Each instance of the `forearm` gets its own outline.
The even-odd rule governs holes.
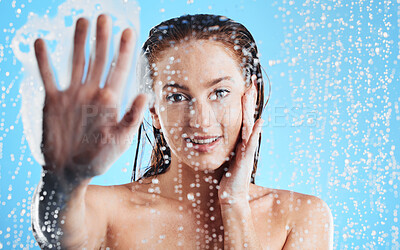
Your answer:
[[[247,201],[240,203],[240,202],[233,204],[221,204],[221,212],[223,221],[224,231],[224,249],[241,249],[245,248],[252,249],[262,249],[261,244],[257,236],[253,220],[249,203]]]
[[[89,180],[82,181],[78,183],[74,183],[54,174],[49,174],[44,171],[40,182],[33,196],[32,209],[32,226],[35,233],[35,237],[39,243],[41,247],[54,247],[58,248],[63,247],[65,241],[69,245],[73,245],[81,240],[85,235],[85,193]]]

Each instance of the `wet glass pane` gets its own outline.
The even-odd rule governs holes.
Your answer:
[[[151,95],[140,131],[121,138],[100,134],[81,138],[80,143],[112,143],[124,146],[125,152],[110,159],[97,159],[97,165],[113,163],[109,169],[88,169],[103,174],[92,178],[90,184],[104,186],[117,185],[106,189],[116,195],[97,197],[103,214],[117,214],[116,225],[119,230],[107,231],[103,246],[121,249],[155,247],[219,248],[228,241],[223,236],[229,226],[221,214],[221,201],[235,203],[228,192],[218,192],[220,177],[244,151],[236,149],[243,119],[241,97],[251,82],[252,71],[243,68],[251,54],[251,44],[240,45],[241,32],[230,33],[230,45],[213,36],[203,39],[169,41],[157,59],[149,59],[141,49],[153,27],[166,20],[186,14],[210,14],[221,15],[215,23],[207,27],[207,32],[219,32],[222,24],[230,18],[244,25],[250,32],[258,48],[257,60],[251,62],[261,66],[264,102],[268,102],[262,113],[263,123],[255,182],[260,189],[251,184],[253,196],[237,200],[251,199],[252,216],[252,222],[261,245],[282,248],[290,231],[294,246],[300,246],[311,237],[308,229],[294,228],[295,220],[280,220],[276,218],[303,218],[306,224],[318,224],[316,214],[325,209],[321,200],[329,207],[333,217],[333,248],[338,249],[354,248],[396,249],[400,246],[398,237],[399,135],[400,124],[399,55],[400,6],[398,1],[241,1],[175,1],[171,0],[151,1],[138,0],[100,1],[0,0],[0,81],[1,85],[0,152],[0,249],[40,249],[32,233],[31,218],[32,197],[41,177],[41,165],[45,162],[41,150],[44,92],[33,49],[34,40],[41,37],[46,43],[57,88],[65,91],[69,85],[75,24],[79,17],[86,17],[90,22],[84,57],[88,63],[96,43],[96,17],[103,12],[109,15],[111,36],[108,57],[105,63],[106,72],[118,66],[116,60],[123,30],[129,26],[137,40],[132,64],[128,65],[127,84],[121,87],[119,99],[102,110],[92,103],[85,103],[79,114],[82,118],[73,130],[62,130],[48,138],[60,141],[68,141],[60,135],[73,135],[103,113],[106,128],[108,120],[121,119],[138,93],[145,92]],[[177,24],[166,24],[158,27],[154,42],[164,40]],[[95,154],[89,146],[77,160],[81,164]],[[153,145],[159,145],[156,152],[158,169],[152,168]],[[100,88],[106,88],[107,74],[98,75]],[[256,145],[250,157],[250,173],[253,167]],[[234,179],[236,174],[228,172],[226,180]],[[118,208],[118,212],[107,212],[106,207]],[[183,19],[179,23],[184,26],[191,21]],[[152,104],[156,107],[154,112],[148,109]],[[247,119],[254,121],[249,110]],[[65,119],[65,129],[71,120]],[[239,60],[234,53],[243,54]],[[160,123],[155,122],[155,113]],[[99,217],[99,225],[104,221]]]

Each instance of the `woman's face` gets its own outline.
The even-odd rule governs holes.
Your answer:
[[[161,56],[154,66],[155,72],[154,90],[156,95],[155,107],[151,110],[153,118],[153,124],[156,128],[161,129],[171,150],[171,156],[196,170],[214,170],[220,167],[231,155],[235,148],[242,123],[242,109],[241,98],[245,91],[245,81],[238,63],[220,43],[212,41],[197,40],[176,44],[173,48],[169,48],[162,52]]]

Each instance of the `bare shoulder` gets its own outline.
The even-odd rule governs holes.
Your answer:
[[[132,198],[131,197],[135,190],[135,185],[131,183],[127,183],[127,184],[107,186],[95,185],[89,185],[87,189],[86,198],[86,202],[93,203],[97,204],[102,203],[107,207],[113,204],[119,204],[128,197]]]
[[[139,200],[144,200],[140,198],[140,193],[135,190],[135,185],[131,183],[127,183],[129,184],[107,186],[93,185],[89,185],[86,192],[85,199],[86,210],[89,216],[92,216],[98,225],[103,225],[108,228],[110,224],[111,225],[116,223],[114,222],[119,222],[123,216],[121,215],[126,215],[132,207],[132,205],[137,204]]]
[[[104,212],[108,212],[114,215],[118,215],[117,211],[123,210],[130,209],[132,205],[144,204],[148,204],[154,197],[150,195],[147,191],[150,187],[148,183],[131,182],[126,184],[107,186],[93,185],[89,185],[87,190],[86,199],[87,203],[95,204],[96,207],[100,207]]]
[[[288,235],[287,240],[283,249],[295,249],[302,248],[306,249],[310,248],[325,249],[333,249],[333,219],[331,211],[326,202],[315,196],[298,193],[294,193],[293,201],[288,205],[291,207],[288,219],[288,224],[290,228],[290,231]]]
[[[331,219],[332,215],[329,207],[325,201],[318,197],[288,190],[268,188],[252,184],[250,190],[250,196],[252,201],[255,202],[259,201],[262,202],[267,202],[273,204],[278,204],[281,208],[285,210],[288,218],[288,223],[298,223],[304,220],[304,216],[309,215],[313,215],[313,217],[319,216],[325,218]]]
[[[115,187],[111,186],[89,185],[87,188],[85,198],[85,203],[87,208],[91,214],[95,214],[97,218],[98,217],[104,218],[106,220],[105,223],[109,218],[109,211],[112,211],[115,203],[114,200],[118,199],[118,195],[119,193]]]
[[[129,186],[125,184],[125,185],[102,186],[98,185],[89,185],[86,192],[85,199],[86,204],[88,208],[96,214],[102,215],[108,220],[113,219],[109,216],[112,216],[117,211],[116,209],[121,207],[122,201],[127,199],[132,192],[130,191]]]
[[[118,194],[120,194],[123,189],[123,185],[113,186],[90,185],[89,185],[87,188],[86,195],[86,200],[89,201],[95,201],[96,203],[100,202],[104,202],[110,199],[117,198]]]
[[[303,194],[301,193],[293,192],[293,198],[289,200],[289,206],[291,211],[289,217],[290,223],[299,225],[313,221],[324,222],[327,228],[332,220],[333,221],[331,211],[327,203],[320,198],[312,195]]]
[[[282,218],[284,224],[287,230],[287,237],[283,249],[332,249],[333,245],[333,219],[330,208],[325,201],[315,196],[309,195],[287,190],[266,188],[252,184],[250,196],[254,202],[259,204],[257,211],[262,206],[264,210],[275,211],[276,218]]]
[[[97,185],[88,185],[85,196],[85,202],[87,222],[90,228],[96,230],[91,230],[89,233],[89,237],[93,241],[88,249],[102,249],[107,244],[111,227],[113,225],[120,220],[121,216],[128,207],[129,195],[131,192],[128,185],[103,186]]]

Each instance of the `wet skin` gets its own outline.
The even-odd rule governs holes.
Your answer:
[[[63,231],[63,236],[57,239],[63,247],[96,249],[110,247],[114,249],[161,249],[180,248],[184,249],[209,248],[213,249],[232,248],[239,249],[245,245],[251,249],[330,249],[332,245],[332,217],[327,204],[317,197],[292,192],[261,187],[249,183],[258,136],[261,130],[262,121],[252,119],[255,111],[256,83],[255,76],[247,86],[237,62],[224,47],[213,41],[185,41],[174,48],[165,50],[156,63],[159,75],[154,79],[155,105],[150,109],[154,126],[162,130],[171,150],[171,163],[169,171],[157,177],[123,185],[106,187],[88,185],[92,177],[104,173],[129,145],[129,140],[122,140],[135,134],[140,123],[147,96],[139,95],[121,121],[117,120],[117,111],[108,119],[95,118],[84,121],[89,123],[81,128],[75,124],[82,124],[82,105],[106,106],[119,104],[120,98],[134,46],[133,33],[130,29],[123,31],[119,53],[115,66],[110,71],[104,89],[98,87],[104,68],[108,44],[110,19],[102,14],[97,21],[96,56],[89,69],[87,78],[82,82],[84,63],[84,44],[88,23],[85,19],[78,20],[75,38],[72,76],[70,88],[63,92],[56,90],[43,41],[38,40],[35,47],[39,66],[46,92],[43,147],[46,163],[44,167],[43,186],[35,195],[32,215],[34,228],[39,232],[42,225],[46,225],[48,204],[53,204],[59,213],[55,218],[55,228]],[[91,138],[98,134],[120,139],[118,143],[100,144],[95,141],[82,142],[82,138]],[[51,242],[51,236],[44,231],[36,235],[39,242]],[[54,190],[57,202],[44,194]],[[214,138],[216,142],[204,143],[205,138]]]
[[[164,197],[160,194],[148,193],[150,187],[154,188],[159,186],[151,183],[147,184],[132,183],[126,185],[109,187],[99,186],[89,186],[86,198],[87,204],[91,204],[90,214],[93,214],[93,226],[100,230],[90,235],[91,245],[103,249],[107,246],[113,249],[195,249],[199,247],[204,250],[207,246],[211,249],[224,249],[222,224],[219,205],[210,201],[207,210],[196,210],[186,197],[183,202]],[[329,242],[328,236],[330,230],[329,209],[323,201],[315,197],[285,190],[270,189],[250,184],[250,205],[258,236],[264,249],[330,249],[329,245],[323,242]],[[195,231],[198,227],[201,231]],[[213,221],[209,218],[215,217]],[[210,211],[211,206],[214,210]]]

